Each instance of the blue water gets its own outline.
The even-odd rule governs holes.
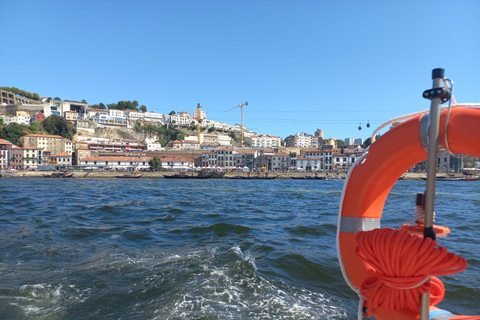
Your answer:
[[[338,266],[335,243],[337,216],[343,182],[283,180],[260,181],[240,180],[86,179],[1,178],[0,183],[0,319],[356,319],[357,296],[345,283]],[[480,299],[480,221],[477,213],[480,202],[480,181],[468,182],[438,182],[437,187],[437,223],[451,227],[452,235],[438,241],[451,251],[468,258],[469,268],[460,274],[442,277],[448,291],[440,307],[459,314],[480,314],[478,303]],[[415,194],[424,191],[425,181],[401,181],[392,190],[386,204],[381,226],[394,227],[413,218]]]

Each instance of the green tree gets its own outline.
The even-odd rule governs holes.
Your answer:
[[[139,111],[146,112],[147,111],[147,107],[145,105],[141,105],[139,109],[141,110]]]
[[[209,127],[208,132],[209,133],[213,132],[214,130],[215,132],[215,128],[213,127]]]
[[[105,105],[106,104],[100,103],[98,105],[99,110],[100,109],[107,109]]]
[[[139,104],[137,100],[133,100],[132,103],[135,108],[138,108]]]
[[[118,109],[117,104],[113,103],[109,104],[107,104],[108,109]]]
[[[366,148],[372,144],[371,139],[371,137],[370,137],[368,138],[364,141],[364,142],[362,146],[364,148]],[[377,135],[376,138],[377,139],[381,136],[379,135]]]
[[[61,101],[62,100],[58,97],[55,97],[53,100]]]
[[[177,113],[174,111],[172,111],[168,114],[170,115],[174,115]]]
[[[346,142],[344,140],[338,139],[336,140],[337,144],[338,147],[347,146]]]
[[[8,125],[3,127],[0,133],[0,137],[4,139],[9,141],[14,144],[19,144],[19,140],[24,134],[25,136],[24,130],[24,126],[20,124],[16,123],[12,123]]]
[[[74,128],[72,123],[61,118],[57,115],[53,115],[46,118],[43,122],[43,127],[48,134],[55,135],[59,135],[66,138],[71,140],[76,132],[75,128]]]
[[[154,156],[149,162],[150,167],[155,169],[157,170],[161,170],[163,169],[162,164],[161,158]]]
[[[32,132],[32,133],[36,134],[37,133],[41,130],[43,129],[42,122],[40,121],[33,121],[29,128]]]

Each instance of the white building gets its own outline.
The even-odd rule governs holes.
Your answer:
[[[17,111],[15,116],[11,116],[3,114],[0,115],[0,118],[2,118],[4,123],[4,125],[8,125],[12,123],[15,123],[25,125],[30,125],[31,121],[31,119],[30,115],[26,112],[21,111]]]
[[[206,111],[200,110],[200,118],[201,120],[205,120],[207,119],[207,115]],[[193,115],[194,118],[197,118],[197,110],[194,110]]]
[[[94,169],[119,169],[134,170],[145,169],[150,167],[148,163],[151,159],[150,157],[139,157],[131,156],[133,157],[125,156],[120,156],[118,157],[88,157],[80,160],[80,166],[89,168]],[[163,166],[163,159],[162,164]]]
[[[183,140],[185,141],[182,141],[182,150],[200,150],[201,148],[200,143],[196,141],[187,140]]]
[[[317,157],[313,157],[307,158],[303,156],[299,156],[296,161],[297,167],[297,171],[314,171],[325,170],[324,159]]]
[[[267,135],[256,135],[249,137],[245,138],[245,143],[249,145],[253,148],[272,148],[279,147],[281,144],[281,138],[275,136]]]
[[[313,168],[309,170],[312,170],[316,165],[318,170],[323,170],[328,171],[332,170],[333,166],[333,157],[332,159],[333,150],[329,149],[309,149],[304,151],[303,150],[301,157],[297,157],[297,168],[302,167],[306,170],[307,166]],[[313,159],[320,160],[320,163],[315,163],[304,161],[299,164],[299,159],[303,160],[306,159]]]
[[[146,151],[164,151],[164,148],[162,148],[161,144],[157,142],[157,136],[152,137],[154,138],[145,138],[144,143],[145,143]]]
[[[107,109],[88,109],[87,116],[89,118],[96,123],[110,125],[123,126],[127,126],[127,116],[126,112],[122,110],[111,109],[105,110]]]
[[[180,111],[176,113],[179,115],[177,116],[189,119],[192,119],[192,117],[190,113],[185,111]]]
[[[276,170],[285,171],[289,169],[290,165],[290,158],[289,154],[282,151],[279,151],[279,152],[273,155],[272,158],[272,170]]]
[[[287,147],[306,148],[311,148],[312,146],[312,136],[304,133],[296,133],[295,135],[291,135],[284,139]]]

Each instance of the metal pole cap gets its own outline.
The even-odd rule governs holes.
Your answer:
[[[433,69],[432,74],[432,79],[438,78],[442,78],[443,80],[444,76],[445,69],[441,68],[435,68],[437,69]]]

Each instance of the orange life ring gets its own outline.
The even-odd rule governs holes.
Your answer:
[[[421,132],[426,132],[424,127],[428,120],[425,115],[418,115],[398,125],[387,132],[371,145],[367,153],[358,160],[350,169],[345,182],[339,210],[339,219],[337,235],[337,244],[339,261],[346,281],[358,293],[362,283],[374,273],[372,267],[359,258],[355,252],[357,246],[356,237],[357,232],[380,228],[380,221],[385,202],[390,191],[401,175],[417,163],[427,159],[428,153],[422,143]],[[480,157],[480,149],[477,144],[480,139],[480,109],[472,108],[453,108],[450,112],[447,130],[448,146],[452,153],[463,154]],[[419,319],[420,312],[404,309],[394,314],[381,310],[374,310],[373,315],[379,320],[387,319],[392,320]],[[440,137],[442,145],[445,149],[445,123],[447,116],[446,110],[441,113],[440,126]],[[454,320],[467,319],[480,319],[480,316],[467,316],[451,315],[448,319]],[[438,308],[430,307],[431,312],[442,313]]]

